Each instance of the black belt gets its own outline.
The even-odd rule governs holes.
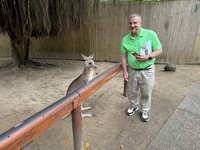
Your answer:
[[[146,70],[150,70],[152,68],[148,68],[153,65],[150,65],[144,68],[136,68],[138,69],[132,68],[132,69],[137,71]]]

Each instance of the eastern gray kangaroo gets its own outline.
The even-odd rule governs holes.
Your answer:
[[[87,84],[87,82],[88,82],[93,79],[93,78],[96,73],[96,71],[95,71],[97,67],[93,59],[94,55],[95,54],[88,56],[90,57],[84,56],[86,55],[81,54],[82,58],[85,60],[84,69],[82,73],[82,74],[79,75],[76,79],[72,81],[68,88],[66,95],[67,95],[75,90],[81,86],[85,84]],[[93,108],[90,107],[82,107],[82,103],[81,106],[81,110],[88,110]],[[82,117],[91,117],[94,115],[90,114],[82,114]]]

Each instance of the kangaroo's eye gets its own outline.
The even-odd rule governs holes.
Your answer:
[[[92,65],[91,61],[89,64],[90,65]]]

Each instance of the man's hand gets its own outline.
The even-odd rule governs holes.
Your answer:
[[[149,60],[149,57],[151,56],[147,55],[137,55],[136,58],[137,60],[144,61]]]
[[[127,71],[123,71],[123,74],[124,80],[128,81],[128,72]]]

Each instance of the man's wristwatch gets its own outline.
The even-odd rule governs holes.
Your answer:
[[[152,60],[154,58],[150,57],[149,56],[148,60]]]

